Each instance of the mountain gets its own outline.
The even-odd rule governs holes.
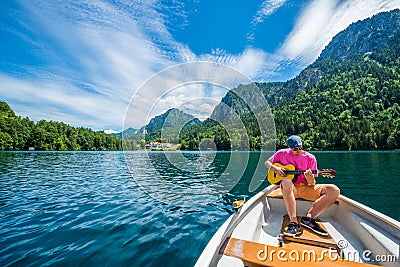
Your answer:
[[[175,128],[181,128],[185,125],[191,125],[196,124],[202,122],[193,116],[175,108],[171,108],[163,114],[162,114],[151,119],[149,123],[145,127],[146,133],[156,133],[162,129]]]
[[[110,135],[116,136],[121,138],[124,137],[142,133],[141,130],[142,129],[136,129],[129,127],[131,128],[128,128],[122,131],[123,132],[115,133],[114,133]]]
[[[125,139],[132,140],[143,145],[142,142],[160,141],[164,142],[179,143],[179,133],[181,129],[189,127],[194,126],[201,123],[201,121],[193,116],[175,108],[171,108],[164,113],[155,117],[150,120],[148,124],[138,129],[129,128],[118,134],[118,136],[123,136]]]
[[[400,148],[400,14],[400,10],[394,10],[389,12],[380,13],[366,20],[357,22],[353,24],[333,38],[331,43],[325,48],[318,59],[304,70],[295,78],[285,82],[269,83],[257,83],[271,107],[275,120],[277,148],[285,147],[285,141],[288,135],[295,134],[301,135],[305,141],[304,145],[306,149],[338,150],[383,149],[389,149]],[[252,85],[241,85],[227,93],[213,112],[214,118],[224,118],[229,112],[220,107],[229,106],[235,112],[240,115],[250,136],[251,148],[261,147],[260,143],[261,139],[258,132],[254,117],[247,104],[234,93],[240,91],[242,95],[250,95]],[[226,145],[226,134],[222,134],[223,138],[215,136],[221,126],[215,125],[212,129],[205,127],[203,132],[195,131],[185,131],[186,135],[182,136],[182,142],[189,142],[191,138],[212,138]],[[202,128],[197,125],[196,129]]]
[[[345,30],[336,35],[329,44],[323,51],[318,59],[330,58],[341,59],[354,55],[360,54],[362,55],[366,53],[374,51],[375,52],[383,50],[390,46],[392,38],[399,30],[400,22],[400,10],[397,9],[390,12],[384,12],[367,19],[353,23]]]
[[[299,91],[316,85],[327,73],[331,71],[334,66],[326,66],[326,59],[344,60],[355,55],[364,55],[373,51],[376,53],[384,50],[389,47],[393,46],[396,40],[395,35],[399,32],[400,26],[400,10],[398,9],[392,11],[380,13],[368,19],[351,24],[348,28],[336,35],[332,40],[325,48],[317,60],[312,64],[306,68],[296,77],[285,82],[255,83],[263,92],[267,101],[272,107],[293,98]],[[247,107],[243,104],[241,100],[234,96],[233,91],[236,90],[231,90],[221,99],[221,104],[230,106],[239,114],[243,114],[249,111]]]

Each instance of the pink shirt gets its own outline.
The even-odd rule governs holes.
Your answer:
[[[291,149],[287,148],[288,149],[282,149],[278,151],[271,157],[268,160],[273,163],[280,163],[283,165],[293,164],[296,168],[296,170],[317,170],[317,162],[315,156],[305,151],[299,155],[294,155]],[[294,182],[294,184],[307,183],[304,174],[298,176],[298,180]],[[318,176],[318,174],[314,174],[314,178]]]

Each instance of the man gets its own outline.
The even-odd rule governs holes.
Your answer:
[[[293,164],[297,170],[307,170],[304,174],[298,175],[297,179],[291,180],[287,178],[281,181],[280,185],[290,222],[283,235],[294,236],[301,234],[300,226],[296,214],[296,198],[302,198],[307,200],[314,201],[312,206],[305,216],[300,219],[300,224],[323,236],[327,236],[329,234],[317,224],[314,219],[316,217],[333,204],[337,199],[340,193],[339,189],[336,185],[330,184],[316,184],[315,179],[319,174],[313,174],[311,170],[317,170],[317,162],[315,156],[303,150],[302,145],[302,141],[299,136],[293,135],[288,138],[287,142],[288,148],[279,150],[265,162],[266,167],[273,170],[278,175],[284,177],[286,176],[283,168],[273,165],[275,163],[280,163],[283,165]]]

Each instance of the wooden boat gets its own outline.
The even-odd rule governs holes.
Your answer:
[[[282,233],[289,222],[284,202],[279,187],[275,185],[271,185],[250,199],[218,229],[196,262],[196,267],[207,266],[229,267],[242,266],[368,266],[372,265],[391,266],[400,266],[399,256],[400,222],[344,196],[340,195],[337,202],[319,216],[319,224],[328,231],[329,237],[320,236],[302,227],[302,234],[297,237],[286,237]],[[297,215],[304,215],[311,206],[313,202],[297,199]]]

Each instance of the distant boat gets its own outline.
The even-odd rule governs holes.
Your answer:
[[[302,227],[302,234],[297,237],[287,237],[282,234],[289,221],[284,202],[279,187],[275,185],[271,185],[246,202],[217,230],[196,262],[196,267],[207,266],[229,267],[242,266],[371,266],[368,264],[376,264],[384,266],[400,266],[399,257],[400,222],[342,195],[339,196],[338,201],[325,211],[318,217],[320,226],[326,229],[329,234],[328,238],[320,236]],[[304,215],[313,203],[309,201],[297,199],[297,215]]]

